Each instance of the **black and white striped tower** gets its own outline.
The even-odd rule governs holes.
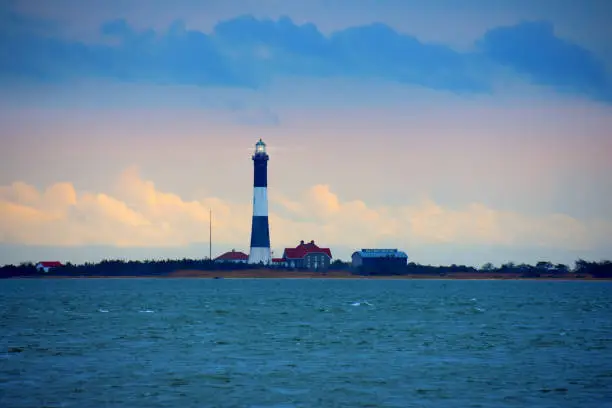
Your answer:
[[[266,152],[266,144],[260,139],[255,146],[255,152],[252,157],[254,164],[254,180],[253,213],[250,249],[248,263],[255,264],[261,263],[266,264],[271,264],[271,256],[268,217],[267,186],[267,164],[269,157]]]

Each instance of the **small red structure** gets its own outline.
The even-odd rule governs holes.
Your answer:
[[[57,261],[41,261],[36,264],[36,269],[39,271],[44,271],[42,272],[47,273],[52,269],[62,267],[64,266],[61,262]]]
[[[248,263],[248,255],[244,253],[239,251],[235,251],[233,248],[232,250],[221,255],[214,259],[215,262],[228,263]]]
[[[306,243],[302,240],[298,246],[294,248],[285,248],[283,255],[283,259],[286,266],[293,268],[302,268],[318,270],[324,270],[328,268],[331,262],[332,256],[330,249],[317,246],[313,240],[308,243]]]

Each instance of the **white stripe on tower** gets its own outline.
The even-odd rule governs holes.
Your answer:
[[[260,216],[267,217],[268,215],[267,187],[254,187],[253,208],[253,216]]]
[[[271,253],[270,248],[260,247],[251,247],[249,255],[249,264],[257,264],[262,263],[265,265],[271,264]]]

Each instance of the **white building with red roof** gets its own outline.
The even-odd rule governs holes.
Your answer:
[[[239,251],[235,251],[233,248],[232,250],[221,255],[214,259],[215,262],[226,263],[248,263],[248,255],[244,253]]]
[[[324,270],[328,269],[332,259],[331,249],[317,246],[313,240],[308,243],[306,243],[302,240],[298,246],[294,248],[285,248],[283,255],[283,259],[286,266],[292,268],[303,268],[311,270]]]
[[[55,268],[59,268],[64,266],[61,262],[57,261],[41,261],[36,264],[36,269],[40,272],[48,273],[51,270]]]

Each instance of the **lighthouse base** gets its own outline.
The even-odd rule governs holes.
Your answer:
[[[271,264],[271,252],[269,247],[254,247],[250,249],[248,261],[249,264],[257,264],[262,263],[265,265]]]

